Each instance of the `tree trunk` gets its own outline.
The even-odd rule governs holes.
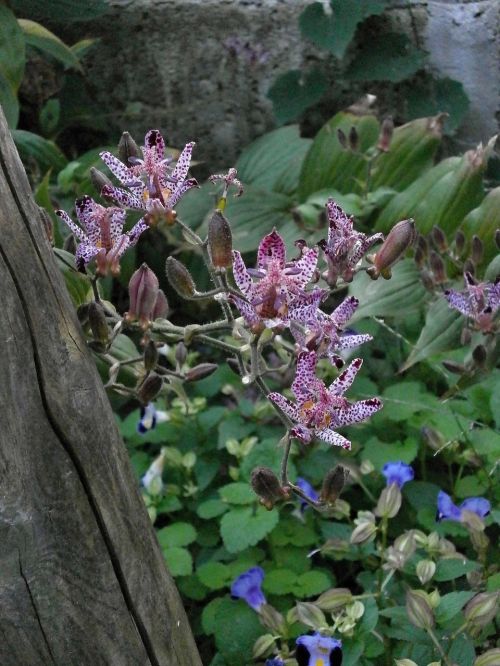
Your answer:
[[[62,279],[55,264],[39,210],[34,201],[27,179],[0,109],[0,268],[1,302],[0,331],[0,404],[2,409],[0,436],[0,663],[4,666],[83,666],[114,665],[189,666],[201,664],[180,598],[165,565],[109,404]]]

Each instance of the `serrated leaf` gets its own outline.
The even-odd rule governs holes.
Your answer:
[[[279,516],[277,510],[268,511],[262,507],[258,507],[255,512],[252,508],[233,509],[224,515],[221,520],[221,526],[220,530],[222,539],[227,550],[231,553],[241,552],[250,546],[256,545],[261,540],[270,532],[271,532],[278,522]]]
[[[40,170],[45,174],[50,168],[57,172],[61,171],[67,164],[67,159],[55,143],[29,131],[16,129],[12,131],[12,135],[20,156],[24,163],[34,160],[38,163]]]
[[[162,549],[174,547],[180,547],[188,545],[194,541],[195,541],[197,533],[194,527],[190,523],[180,522],[165,527],[157,531],[157,537]]]
[[[215,616],[217,609],[225,600],[222,598],[215,598],[207,604],[204,608],[202,612],[201,621],[203,629],[206,635],[210,635],[214,633],[215,625]]]
[[[186,576],[192,573],[193,564],[191,554],[185,548],[177,547],[171,547],[163,549],[163,555],[170,573],[173,577],[180,576]]]
[[[354,2],[350,0],[331,0],[331,14],[327,14],[322,3],[316,2],[308,6],[299,17],[299,25],[303,36],[321,48],[327,49],[339,59],[343,58],[349,44],[353,38],[358,24],[371,15],[380,15],[385,9],[386,4],[385,0],[365,0],[361,2]]]
[[[478,568],[479,564],[468,560],[451,558],[453,559],[443,559],[437,562],[436,572],[433,579],[438,582],[443,582],[453,580],[462,576]]]
[[[198,505],[196,512],[199,517],[205,520],[211,519],[223,514],[228,508],[227,504],[218,499],[210,499],[212,500],[207,500]]]
[[[242,601],[234,601],[224,598],[216,608],[214,615],[213,630],[215,637],[216,646],[228,664],[251,664],[252,660],[252,652],[255,641],[259,636],[265,633],[265,629],[259,622],[257,613]]]
[[[428,54],[414,46],[406,35],[399,33],[379,33],[363,44],[345,72],[345,76],[348,80],[357,81],[389,81],[394,83],[402,81],[410,77],[424,67]]]
[[[327,79],[320,70],[314,69],[304,75],[300,70],[291,70],[278,77],[268,92],[268,96],[273,104],[273,110],[277,121],[280,125],[297,119],[305,110],[322,98],[328,87]]]
[[[250,504],[256,502],[256,495],[247,483],[235,482],[222,487],[219,489],[219,493],[223,501],[232,504]]]
[[[43,3],[38,0],[11,0],[10,4],[15,12],[30,16],[34,20],[51,21],[60,23],[91,20],[105,13],[110,8],[106,0],[85,0],[85,2],[75,2],[75,0],[43,0]]]
[[[0,4],[0,73],[5,79],[11,87],[14,94],[18,91],[20,85],[23,78],[25,65],[25,41],[24,36],[15,16],[12,11],[3,4]]]
[[[402,372],[408,369],[416,363],[429,358],[437,354],[448,351],[459,345],[460,333],[464,324],[464,317],[458,312],[450,308],[444,297],[440,297],[432,303],[428,309],[424,326],[416,343],[412,351],[400,370]]]
[[[437,622],[442,625],[445,624],[458,614],[465,605],[474,595],[474,591],[457,591],[446,594],[441,597],[439,604],[435,611]]]
[[[58,37],[42,25],[34,21],[26,19],[18,19],[18,22],[25,36],[26,44],[32,46],[55,59],[66,67],[71,68],[82,69],[77,57],[73,51]]]
[[[227,585],[231,578],[231,572],[227,565],[220,562],[209,562],[197,567],[196,574],[202,583],[211,590],[219,589]]]

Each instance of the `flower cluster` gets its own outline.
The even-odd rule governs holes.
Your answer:
[[[459,506],[455,505],[449,495],[443,491],[440,491],[437,499],[437,514],[436,518],[438,521],[445,520],[450,520],[458,522],[463,522],[464,516],[464,511],[468,511],[475,514],[481,519],[485,518],[491,511],[491,504],[487,499],[479,497],[473,497],[465,499]]]

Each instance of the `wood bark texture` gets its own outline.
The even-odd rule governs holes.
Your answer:
[[[105,393],[47,239],[40,210],[35,203],[26,176],[0,108],[0,400],[1,410],[0,445],[0,665],[5,666],[98,666],[102,665],[197,666],[201,663],[180,598],[166,567]]]

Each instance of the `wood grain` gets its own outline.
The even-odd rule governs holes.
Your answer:
[[[1,414],[0,441],[0,665],[5,666],[87,666],[107,665],[196,666],[201,664],[177,590],[166,568],[109,404],[48,243],[41,218],[3,116],[0,111],[0,398]]]

